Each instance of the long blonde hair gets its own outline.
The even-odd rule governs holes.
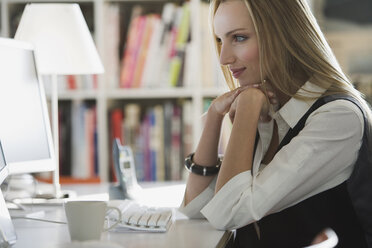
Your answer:
[[[295,79],[298,73],[305,74],[312,83],[326,89],[328,95],[335,94],[346,94],[351,96],[358,100],[367,114],[369,120],[372,120],[370,109],[360,92],[356,90],[341,69],[318,24],[305,0],[239,0],[244,2],[251,16],[257,36],[259,49],[261,76],[261,80],[268,79],[275,88],[288,96],[303,99],[310,98],[296,92],[302,87],[304,82]],[[237,82],[233,78],[230,71],[226,66],[221,65],[222,70],[228,86],[232,89],[237,87]],[[214,16],[220,4],[223,2],[232,0],[211,0],[210,23],[213,23]],[[221,49],[220,44],[215,42],[218,55],[220,55]],[[212,32],[214,33],[212,24]]]

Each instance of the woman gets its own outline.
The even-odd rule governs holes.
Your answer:
[[[309,245],[321,228],[330,227],[338,234],[340,247],[367,247],[361,225],[358,221],[346,188],[346,181],[351,175],[364,139],[364,130],[369,133],[371,116],[368,106],[343,73],[307,5],[305,0],[213,0],[211,4],[213,31],[222,69],[231,91],[215,99],[208,110],[204,129],[196,151],[185,160],[185,165],[193,172],[189,174],[183,203],[180,210],[191,218],[205,217],[217,229],[237,229],[235,247],[301,247]],[[338,96],[340,93],[355,101],[345,99],[327,100],[307,117],[302,130],[294,137],[285,137],[288,131],[293,129],[303,116],[317,100],[324,96]],[[223,117],[228,114],[233,124],[229,141],[222,163],[218,158],[217,150]],[[284,136],[287,144],[283,146]],[[365,119],[369,125],[363,125]]]

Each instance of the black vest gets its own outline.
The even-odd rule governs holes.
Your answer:
[[[260,238],[259,240],[253,224],[237,229],[234,243],[234,247],[245,247],[254,248],[273,247],[298,248],[310,245],[317,234],[326,228],[332,228],[337,234],[339,241],[337,247],[358,248],[368,247],[366,243],[371,244],[372,212],[372,163],[371,154],[368,146],[367,127],[367,121],[364,114],[364,129],[363,142],[351,176],[347,181],[335,187],[313,196],[299,203],[280,212],[268,215],[257,222],[260,230]],[[307,118],[311,113],[319,107],[328,102],[339,99],[343,99],[348,100],[354,103],[364,112],[357,101],[349,96],[333,95],[323,97],[317,100],[296,125],[293,129],[290,129],[279,146],[278,151],[285,145],[289,143],[292,138],[295,137],[304,126]]]

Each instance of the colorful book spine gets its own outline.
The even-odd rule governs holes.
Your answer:
[[[121,108],[116,108],[112,110],[111,109],[110,116],[110,148],[115,138],[119,138],[122,144],[124,144],[122,129],[123,121],[124,118],[123,113]],[[116,182],[117,180],[117,176],[116,178],[113,162],[111,157],[110,155],[110,180]],[[111,147],[110,154],[111,155],[111,151],[112,149]]]

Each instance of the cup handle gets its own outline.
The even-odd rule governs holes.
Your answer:
[[[117,226],[120,222],[121,222],[122,218],[121,210],[119,208],[115,207],[108,206],[107,208],[107,212],[109,210],[113,210],[117,211],[118,215],[118,218],[115,223],[108,227],[103,230],[105,232],[110,230]]]

